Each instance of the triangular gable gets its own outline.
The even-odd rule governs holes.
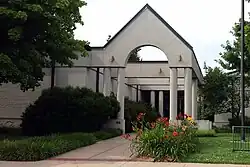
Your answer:
[[[149,4],[146,4],[131,20],[116,33],[103,47],[91,47],[94,48],[105,48],[110,44],[111,44],[114,39],[118,36],[119,36],[120,32],[121,34],[123,30],[127,28],[130,24],[138,18],[143,11],[147,9],[151,12],[166,26],[174,35],[178,37],[178,39],[184,43],[189,49],[193,50],[193,47],[178,33],[159,15]]]

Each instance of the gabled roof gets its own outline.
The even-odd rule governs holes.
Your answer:
[[[92,47],[90,48],[97,49],[103,49],[105,48],[112,43],[113,40],[125,29],[134,21],[143,13],[143,11],[147,9],[153,13],[167,28],[181,41],[191,50],[196,61],[198,65],[200,73],[202,74],[202,72],[200,68],[199,64],[196,57],[192,46],[177,32],[158,14],[149,4],[146,4],[131,20],[116,33],[104,46],[98,47]]]
[[[148,4],[146,4],[131,20],[116,33],[104,46],[100,47],[91,47],[94,48],[105,48],[118,36],[119,36],[120,33],[125,29],[135,20],[139,17],[142,12],[143,14],[143,11],[147,9],[151,11],[166,27],[184,43],[188,48],[192,50],[193,48],[185,39],[170,26],[156,11]]]

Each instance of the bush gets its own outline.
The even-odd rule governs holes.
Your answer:
[[[196,132],[196,136],[199,137],[216,137],[216,133],[215,130],[199,130]]]
[[[117,136],[121,134],[118,130],[110,130],[106,131],[102,131],[91,134],[83,133],[61,134],[63,135],[56,134],[48,136],[37,137],[33,137],[19,140],[6,140],[0,141],[0,160],[11,161],[35,161],[47,159],[69,151],[77,148],[82,147],[96,143],[98,140],[111,138]]]
[[[54,133],[83,132],[91,132],[100,130],[105,123],[112,117],[116,117],[116,116],[120,109],[118,101],[113,97],[106,97],[100,93],[96,93],[86,88],[72,88],[74,87],[58,88],[56,87],[52,89],[47,89],[43,91],[40,97],[32,104],[28,107],[26,109],[22,116],[22,125],[21,123],[22,130],[25,135],[46,135]]]
[[[144,114],[140,113],[137,118],[138,118],[137,124],[141,125],[139,129],[137,125],[134,126],[136,133],[136,137],[132,138],[128,135],[123,136],[131,141],[132,139],[131,149],[134,154],[140,157],[149,157],[154,159],[154,161],[177,161],[186,156],[188,153],[196,151],[198,142],[198,139],[195,134],[197,130],[196,123],[190,118],[192,117],[187,117],[183,120],[179,120],[178,123],[170,123],[167,118],[159,118],[156,122],[152,123],[144,123]]]
[[[20,136],[22,133],[21,128],[9,127],[0,127],[0,135],[7,135],[16,136]]]
[[[99,140],[104,140],[118,136],[122,134],[122,131],[117,129],[109,129],[100,131],[94,133],[94,136]]]
[[[96,138],[93,134],[89,134],[73,133],[75,134],[59,135],[55,135],[40,137],[36,137],[14,141],[4,140],[0,142],[0,160],[15,161],[23,161],[21,160],[30,161],[43,160],[66,152],[74,149],[92,144],[96,143]]]
[[[241,117],[235,117],[227,120],[229,120],[229,127],[232,128],[232,126],[241,126]],[[245,117],[245,120],[244,125],[246,126],[250,126],[250,118],[249,117]]]
[[[222,127],[214,127],[215,132],[218,133],[232,133],[232,129],[228,126],[224,126]]]
[[[125,114],[126,126],[126,133],[128,133],[132,132],[132,122],[136,121],[138,113],[145,113],[145,121],[149,122],[153,122],[160,116],[154,107],[153,109],[151,105],[140,101],[141,102],[137,102],[127,99],[126,97],[125,101],[125,105],[124,110]]]

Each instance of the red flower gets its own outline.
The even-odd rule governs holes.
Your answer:
[[[165,122],[165,125],[168,126],[169,126],[169,122]]]
[[[132,140],[132,138],[130,134],[123,134],[121,137],[128,140]]]
[[[178,136],[178,132],[174,131],[173,134],[173,136]]]
[[[138,114],[137,119],[139,122],[141,119],[145,114],[146,113],[142,113],[142,112]]]
[[[151,124],[151,128],[155,128],[156,125],[153,121]]]

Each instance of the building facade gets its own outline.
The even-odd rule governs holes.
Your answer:
[[[124,110],[124,96],[134,100],[144,100],[149,102],[158,109],[159,113],[163,116],[168,116],[171,120],[175,120],[178,113],[183,112],[192,116],[195,120],[197,117],[197,90],[199,85],[203,83],[203,77],[192,46],[184,39],[154,10],[147,4],[112,38],[103,47],[91,47],[88,57],[79,57],[79,59],[74,61],[74,66],[70,68],[63,66],[56,65],[55,76],[55,85],[63,87],[68,85],[75,86],[84,86],[96,91],[102,92],[104,95],[108,95],[112,92],[117,96],[117,100],[120,102],[121,108],[117,119],[110,122],[110,126],[125,129]],[[31,104],[40,94],[42,89],[49,87],[51,82],[51,69],[44,69],[46,74],[40,87],[33,92],[20,92],[18,85],[7,84],[0,87],[0,120],[5,120],[2,122],[15,122],[17,125],[21,114],[30,102]],[[158,48],[164,52],[169,61],[147,62],[139,62],[129,63],[128,60],[130,54],[133,50],[143,46],[153,46]]]

